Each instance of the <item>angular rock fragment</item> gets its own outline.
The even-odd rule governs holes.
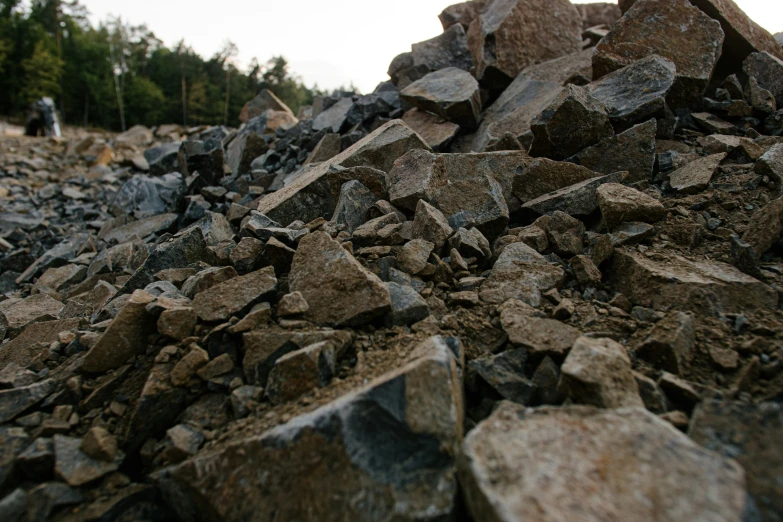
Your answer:
[[[494,240],[505,229],[509,221],[509,210],[504,197],[501,185],[492,177],[484,175],[478,175],[472,179],[450,183],[437,191],[434,196],[433,203],[446,217],[452,229],[474,225],[487,239]]]
[[[546,158],[537,158],[525,167],[519,169],[513,180],[513,194],[523,204],[555,191],[569,187],[588,180],[600,177],[599,174],[586,168],[574,165],[570,163],[554,161]]]
[[[756,161],[754,170],[758,175],[767,176],[779,183],[783,182],[783,143],[779,143],[774,145]]]
[[[452,5],[444,9],[438,17],[445,31],[454,24],[461,24],[466,30],[470,24],[480,12],[486,4],[486,0],[470,0],[464,2]]]
[[[762,209],[754,215],[742,237],[742,241],[748,243],[753,249],[757,257],[763,256],[780,238],[783,233],[783,200],[777,199],[768,204]]]
[[[598,187],[597,194],[598,204],[607,226],[610,230],[623,223],[630,222],[641,222],[654,223],[664,218],[666,212],[664,207],[659,201],[644,193],[624,185],[613,183],[608,183]]]
[[[453,232],[453,230],[448,221],[441,211],[420,199],[416,208],[412,232],[414,239],[423,239],[435,245],[435,251],[439,252]]]
[[[525,67],[581,50],[581,15],[568,1],[516,0],[492,0],[472,22],[468,31],[468,44],[474,59],[476,77],[482,85],[492,89],[505,89]]]
[[[56,390],[56,382],[51,379],[49,379],[33,384],[8,390],[0,390],[0,424],[10,421],[48,396]]]
[[[117,368],[125,364],[130,357],[144,353],[148,346],[147,336],[156,331],[156,324],[155,317],[148,313],[146,309],[147,305],[154,301],[155,297],[145,291],[137,290],[131,296],[106,330],[88,352],[83,361],[81,368],[84,372],[93,373],[100,373]]]
[[[178,162],[182,173],[186,178],[191,175],[198,173],[208,186],[215,185],[224,177],[224,154],[222,143],[216,139],[209,139],[205,141],[191,140],[182,142],[181,146],[178,153]]]
[[[173,172],[178,171],[179,167],[178,162],[178,152],[181,144],[177,142],[173,142],[146,149],[143,154],[148,164],[150,174],[154,176],[161,176]]]
[[[99,239],[102,239],[108,243],[124,243],[132,240],[133,236],[144,238],[152,234],[157,234],[169,230],[178,218],[178,214],[172,214],[168,213],[147,217],[112,229],[105,234],[99,234]]]
[[[610,273],[614,281],[615,289],[630,299],[634,304],[659,310],[673,308],[685,311],[718,311],[726,313],[737,313],[776,306],[778,298],[774,290],[760,281],[744,274],[730,265],[714,261],[694,261],[675,255],[665,255],[649,258],[629,251],[615,250],[613,267]]]
[[[54,435],[55,460],[55,471],[69,486],[77,487],[86,484],[118,469],[119,465],[118,461],[107,462],[90,457],[80,450],[81,439],[58,435]],[[124,456],[120,453],[117,459],[121,461]]]
[[[386,318],[386,324],[389,326],[407,326],[416,323],[425,319],[430,315],[430,309],[427,303],[416,290],[407,285],[403,285],[393,282],[386,282],[385,285],[389,292],[391,303],[391,309]]]
[[[646,122],[636,125],[621,133],[603,140],[595,145],[586,148],[566,160],[601,174],[610,174],[614,172],[627,171],[629,175],[628,182],[649,181],[652,177],[656,154],[656,142],[657,122],[652,119]]]
[[[431,254],[434,248],[434,244],[424,240],[418,239],[414,239],[404,245],[397,256],[397,265],[399,269],[411,275],[415,275],[424,270]]]
[[[256,97],[246,103],[243,107],[239,117],[240,121],[245,123],[269,110],[289,112],[293,117],[293,114],[288,106],[283,102],[271,91],[267,89],[262,89]]]
[[[12,298],[4,301],[0,301],[0,312],[4,315],[8,329],[14,330],[23,328],[29,324],[36,321],[57,319],[60,313],[63,309],[63,304],[59,301],[45,294],[37,294],[21,299]]]
[[[552,213],[556,211],[564,212],[574,216],[589,216],[598,209],[596,194],[598,188],[605,183],[618,183],[622,181],[625,173],[615,173],[604,176],[594,177],[538,197],[523,204],[523,209],[527,209],[541,215]]]
[[[303,315],[306,319],[318,324],[341,325],[357,325],[366,323],[387,312],[391,306],[388,291],[378,277],[364,269],[353,256],[327,234],[322,232],[313,232],[301,240],[292,264],[289,279],[289,287],[292,292],[300,291],[311,308]]]
[[[529,409],[506,402],[466,437],[459,463],[459,474],[469,508],[475,520],[522,520],[539,522],[550,519],[600,521],[620,515],[629,522],[640,522],[654,517],[667,522],[704,519],[726,522],[741,519],[745,505],[745,478],[741,467],[734,462],[699,446],[667,423],[641,408],[627,408],[610,411],[581,406]]]
[[[700,102],[721,53],[724,35],[719,23],[700,11],[687,0],[637,0],[633,6],[598,44],[593,60],[594,79],[598,79],[612,72],[651,55],[658,55],[671,61],[676,67],[676,79],[668,98],[673,108],[686,107]]]
[[[502,328],[508,335],[511,344],[525,348],[531,360],[538,360],[547,356],[559,361],[563,359],[581,334],[578,329],[556,320],[534,316],[528,305],[512,299],[503,304],[499,309]]]
[[[494,304],[500,304],[509,299],[517,299],[535,307],[540,304],[543,293],[562,284],[564,277],[562,268],[551,264],[537,252],[523,243],[513,243],[505,248],[493,267],[490,275],[482,285],[480,291],[482,301]]]
[[[524,372],[527,355],[525,349],[506,350],[500,354],[486,358],[471,361],[470,366],[481,378],[485,382],[502,398],[520,404],[530,404],[536,389],[535,385],[525,376]]]
[[[693,356],[695,348],[694,341],[694,323],[692,315],[681,312],[672,312],[657,324],[639,347],[634,351],[637,357],[652,364],[657,368],[674,374],[680,375]]]
[[[717,167],[726,158],[726,153],[720,153],[698,159],[675,171],[670,174],[670,184],[673,189],[682,194],[692,194],[697,193],[706,189]]]
[[[454,67],[449,67],[431,73],[405,87],[400,93],[401,99],[421,110],[437,114],[467,130],[474,130],[478,125],[481,108],[481,99],[478,83],[470,73]]]
[[[408,85],[434,71],[450,67],[470,71],[473,67],[473,61],[468,45],[466,30],[459,24],[454,24],[448,28],[440,35],[429,40],[417,43],[411,46],[412,51],[398,56],[391,62],[388,72],[394,84],[403,89]]]
[[[460,128],[457,124],[448,121],[442,117],[428,112],[413,108],[403,114],[402,119],[406,125],[422,137],[426,144],[434,150],[442,150],[447,147],[456,136]]]
[[[783,60],[767,52],[756,52],[748,56],[743,63],[743,71],[750,77],[755,79],[760,87],[767,90],[774,96],[778,107],[783,107]]]
[[[152,177],[141,175],[132,176],[120,189],[110,205],[110,209],[114,215],[131,215],[138,219],[174,211],[178,211],[185,194],[185,186],[182,176],[178,173],[171,173],[158,177]]]
[[[615,136],[604,105],[595,99],[586,88],[569,84],[546,109],[532,120],[531,129],[534,136],[530,151],[531,155],[535,157],[542,156],[557,160],[562,160],[604,139]]]
[[[611,339],[581,337],[576,340],[561,369],[561,388],[574,402],[596,406],[602,408],[615,408],[643,406],[636,381],[631,370],[631,362],[624,347]]]
[[[334,348],[328,341],[311,345],[280,357],[276,362],[270,373],[265,390],[266,395],[272,404],[278,404],[293,400],[315,388],[326,386],[333,377],[335,370],[335,361]]]
[[[416,133],[407,128],[400,120],[395,120],[384,125],[334,158],[315,166],[278,191],[264,196],[259,203],[258,211],[276,221],[282,223],[289,223],[299,219],[306,222],[318,217],[331,218],[335,204],[330,192],[326,177],[331,165],[347,167],[368,166],[387,172],[391,169],[394,161],[410,150],[417,148],[428,150],[429,148]]]
[[[272,267],[268,267],[252,273],[225,281],[195,295],[192,305],[193,309],[201,320],[208,322],[224,321],[235,315],[247,310],[255,304],[277,291],[277,280]]]
[[[627,128],[637,123],[646,121],[653,117],[660,118],[665,115],[666,100],[675,82],[677,69],[674,63],[667,59],[656,55],[651,55],[634,62],[624,67],[602,76],[587,86],[592,95],[604,105],[613,123]]]
[[[376,203],[378,199],[368,188],[358,181],[349,181],[342,186],[339,197],[337,201],[332,221],[339,225],[343,225],[348,232],[350,233],[367,221],[367,216],[370,208]]]
[[[157,481],[181,518],[194,520],[196,508],[200,518],[220,519],[228,522],[251,519],[261,513],[275,513],[287,521],[315,515],[321,520],[373,520],[394,517],[404,520],[436,520],[454,513],[457,488],[454,459],[461,439],[463,409],[456,360],[445,340],[436,337],[419,359],[332,403],[259,435],[231,440],[219,445],[209,454],[201,454],[158,474]],[[375,500],[370,504],[353,502],[357,491],[367,492]],[[312,462],[329,463],[329,473],[313,473]],[[302,495],[299,502],[291,502],[290,493],[293,487]],[[258,475],[259,465],[267,470],[266,479]]]

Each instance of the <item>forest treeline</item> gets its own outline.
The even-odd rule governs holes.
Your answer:
[[[150,126],[165,123],[239,125],[238,117],[243,105],[263,88],[269,88],[296,112],[300,106],[310,104],[319,93],[316,87],[308,88],[291,72],[285,59],[280,55],[262,63],[254,59],[244,71],[233,63],[238,49],[231,42],[209,59],[203,58],[182,41],[168,48],[145,26],[131,26],[118,18],[101,22],[96,28],[89,22],[87,9],[77,1],[36,0],[26,3],[16,0],[0,0],[0,114],[22,117],[29,103],[47,95],[54,99],[66,124],[121,130],[137,124]]]

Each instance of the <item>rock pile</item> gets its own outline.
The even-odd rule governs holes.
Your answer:
[[[119,136],[66,129],[66,141],[0,138],[0,521],[497,520],[780,520],[783,515],[783,316],[778,305],[783,291],[783,50],[777,41],[747,18],[731,0],[643,0],[574,6],[565,0],[475,0],[448,7],[440,16],[445,31],[392,60],[388,80],[369,95],[336,92],[295,113],[268,90],[246,104],[240,128],[135,127]]]

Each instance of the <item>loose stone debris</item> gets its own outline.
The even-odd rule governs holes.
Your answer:
[[[320,97],[296,116],[272,91],[264,90],[241,111],[242,127],[135,127],[120,135],[65,127],[63,138],[0,137],[0,521],[315,521],[781,520],[783,365],[783,99],[783,49],[730,0],[644,0],[572,5],[566,0],[473,0],[448,7],[440,16],[444,31],[391,61],[388,80],[366,96],[342,91]]]

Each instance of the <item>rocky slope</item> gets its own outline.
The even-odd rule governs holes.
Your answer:
[[[440,16],[445,32],[393,60],[387,81],[370,94],[335,93],[294,114],[269,91],[246,104],[241,129],[164,126],[112,135],[68,129],[65,140],[0,138],[0,520],[6,521],[545,520],[777,521],[783,519],[783,325],[779,302],[783,288],[783,63],[781,46],[728,0],[654,0],[573,6],[567,0],[476,0],[447,8]]]

